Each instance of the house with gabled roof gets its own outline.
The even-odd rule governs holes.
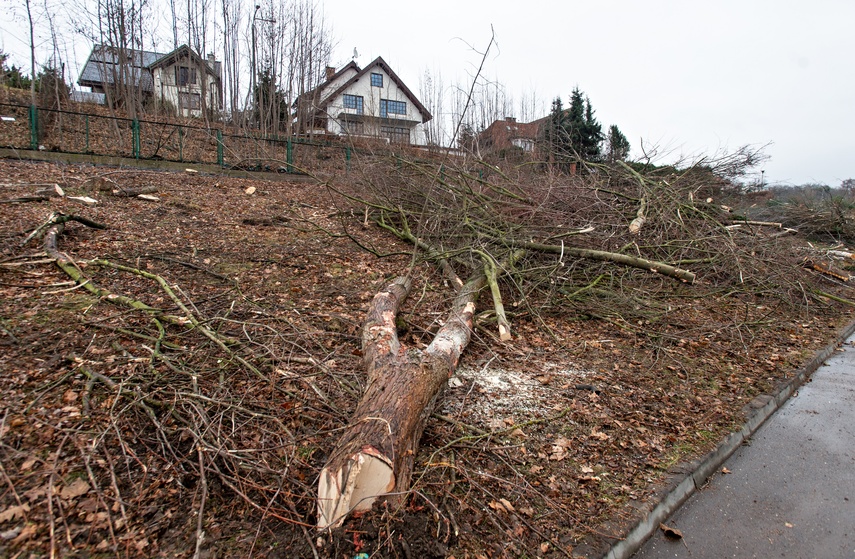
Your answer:
[[[219,110],[222,105],[221,63],[215,60],[212,54],[205,60],[185,44],[168,53],[129,49],[121,49],[104,45],[95,45],[80,74],[78,85],[91,88],[94,93],[109,93],[112,99],[121,101],[121,86],[129,87],[138,92],[143,99],[150,98],[156,103],[174,107],[180,116],[201,116],[205,110]]]
[[[432,115],[385,61],[380,56],[362,69],[353,60],[341,69],[327,68],[326,80],[315,89],[298,97],[294,104],[295,108],[296,130],[301,134],[319,134],[364,136],[385,138],[391,143],[422,145],[426,143],[423,125],[431,119]]]
[[[543,127],[548,119],[543,118],[527,123],[518,122],[514,117],[505,117],[504,119],[495,121],[479,134],[477,138],[479,148],[486,152],[496,152],[516,148],[529,154],[535,151],[537,144],[543,133]]]

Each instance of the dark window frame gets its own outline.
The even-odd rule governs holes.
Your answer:
[[[199,93],[187,92],[179,92],[179,104],[182,110],[201,110],[201,96]]]
[[[196,68],[185,66],[175,66],[175,82],[177,86],[195,85],[197,82]]]
[[[383,86],[384,78],[382,74],[376,73],[371,73],[370,79],[372,87],[377,87],[382,88]]]
[[[348,109],[356,110],[356,114],[364,114],[364,97],[356,95],[348,94],[343,94],[343,108]]]
[[[380,116],[384,118],[388,117],[390,114],[401,115],[407,115],[407,104],[405,101],[401,101],[386,99],[380,99]]]
[[[380,126],[380,133],[382,137],[388,138],[391,143],[406,144],[410,144],[410,131],[407,127],[393,126]]]
[[[364,122],[360,121],[345,121],[341,124],[343,125],[343,129],[346,134],[357,135],[365,135],[365,129]]]

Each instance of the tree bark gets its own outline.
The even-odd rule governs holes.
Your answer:
[[[569,247],[532,242],[523,242],[516,245],[527,249],[545,252],[549,252],[570,255],[578,257],[604,261],[609,261],[632,267],[649,270],[653,272],[668,276],[690,284],[694,283],[696,277],[694,273],[664,263],[627,255],[598,250]]]
[[[403,504],[410,481],[419,440],[443,387],[456,368],[460,357],[470,339],[476,300],[485,283],[485,277],[479,274],[463,285],[455,299],[449,317],[432,342],[422,353],[409,351],[399,343],[395,326],[397,312],[408,294],[411,284],[408,278],[397,278],[375,296],[363,327],[363,355],[368,377],[368,385],[351,421],[321,472],[318,489],[318,529],[340,526],[349,512],[369,510],[377,498],[385,497],[395,508]]]

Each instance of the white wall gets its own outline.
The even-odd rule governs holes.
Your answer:
[[[202,74],[206,82],[205,92],[207,96],[203,105],[209,108],[219,109],[219,93],[216,88],[216,80],[213,75],[192,64],[189,60],[183,59],[172,65],[156,67],[153,71],[154,97],[172,104],[175,108],[179,108],[179,92],[202,94]],[[196,83],[180,87],[176,85],[175,72],[175,66],[188,66],[196,69]],[[184,109],[183,116],[192,116],[197,117],[202,116],[201,108],[197,110]],[[212,99],[216,105],[211,107]]]
[[[409,124],[410,132],[410,143],[416,145],[422,145],[426,143],[425,133],[422,125],[423,115],[402,90],[379,65],[374,65],[343,93],[339,95],[328,104],[326,109],[329,116],[327,127],[328,132],[335,134],[344,134],[345,132],[341,124],[337,119],[340,113],[358,114],[355,109],[344,109],[343,94],[363,96],[363,116],[380,118],[380,100],[385,99],[405,102],[407,111],[404,115],[395,114],[389,115],[390,119],[411,121],[416,124]],[[371,73],[376,73],[383,76],[383,87],[376,87],[371,85]],[[371,129],[373,122],[365,122],[365,133],[374,135],[379,133],[379,129]]]

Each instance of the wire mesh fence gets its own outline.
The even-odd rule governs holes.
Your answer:
[[[0,147],[18,149],[44,150],[56,152],[218,165],[227,168],[288,173],[306,173],[320,169],[346,170],[353,148],[340,143],[299,137],[264,137],[235,128],[219,125],[201,126],[192,122],[179,123],[145,119],[137,119],[0,102]]]

